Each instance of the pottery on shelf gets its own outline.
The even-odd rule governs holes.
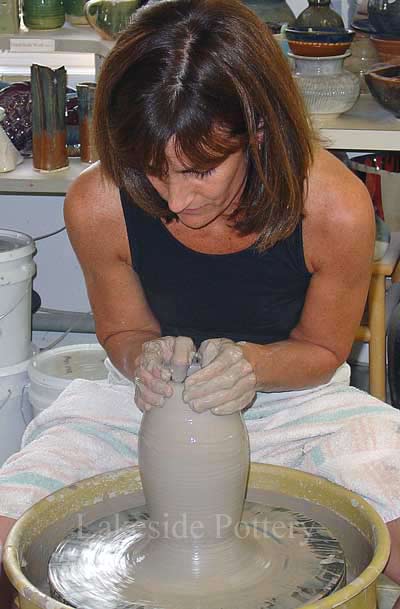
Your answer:
[[[14,34],[18,33],[19,29],[19,19],[18,2],[15,0],[1,0],[0,5],[0,34]]]
[[[365,74],[365,80],[371,93],[377,102],[399,119],[400,117],[400,65],[394,65],[390,66],[378,66],[369,70]]]
[[[295,55],[312,57],[333,56],[341,55],[347,51],[354,36],[354,30],[342,29],[320,30],[308,27],[289,27],[285,28],[285,33],[290,49]]]
[[[243,0],[245,5],[256,13],[264,22],[274,24],[281,26],[285,24],[293,24],[295,21],[295,16],[292,10],[285,0]]]
[[[98,160],[98,156],[93,139],[92,123],[96,88],[96,83],[92,82],[77,83],[77,89],[79,108],[79,128],[80,150],[80,157],[82,162],[88,163],[92,163]]]
[[[1,124],[5,117],[5,112],[4,108],[0,107],[0,173],[4,173],[6,172],[13,171],[19,164],[23,162],[23,159],[19,152],[8,137],[1,125]]]
[[[31,86],[30,82],[17,82],[13,83],[5,83],[0,88],[0,106],[4,107],[6,115],[2,125],[9,138],[22,155],[27,157],[32,156],[32,105]],[[66,114],[67,134],[68,152],[70,156],[79,156],[79,130],[78,103],[76,91],[67,86],[66,101]],[[77,155],[75,153],[77,148]]]
[[[309,57],[299,56],[289,53],[289,57],[295,61],[294,74],[295,80],[305,100],[308,109],[311,115],[318,115],[337,116],[351,109],[359,97],[360,89],[359,77],[343,68],[343,61],[351,54],[348,52],[342,55],[330,57]]]
[[[89,24],[100,36],[104,40],[113,40],[117,38],[120,33],[129,27],[132,17],[139,5],[139,0],[89,0],[84,6],[84,13]]]
[[[64,0],[65,8],[65,16],[67,22],[74,26],[89,26],[88,22],[84,13],[84,6],[87,0]]]
[[[57,29],[63,26],[65,19],[65,13],[64,0],[23,0],[23,20],[25,25],[28,29],[45,30]]]
[[[368,0],[368,19],[378,35],[386,35],[394,37],[400,37],[400,0]]]
[[[371,41],[375,48],[379,58],[380,62],[385,63],[396,64],[400,64],[400,34],[398,38],[385,37],[377,35],[371,35]]]
[[[295,21],[295,27],[300,28],[311,28],[315,30],[322,30],[326,29],[331,30],[344,29],[344,23],[340,15],[330,7],[330,0],[308,0],[309,6],[299,14]]]
[[[45,66],[33,64],[31,70],[32,116],[32,136],[33,168],[45,172],[58,171],[68,167],[68,161],[66,141],[65,109],[66,89],[66,71],[64,67],[53,70]]]
[[[348,70],[360,77],[360,92],[364,93],[368,92],[368,87],[365,81],[364,73],[374,65],[379,62],[377,51],[372,43],[369,35],[361,31],[357,31],[351,44],[350,49],[351,55],[345,59],[344,66]]]

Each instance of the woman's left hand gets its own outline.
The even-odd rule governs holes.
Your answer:
[[[208,410],[217,415],[231,414],[244,408],[252,402],[256,393],[256,377],[252,367],[245,357],[241,345],[228,339],[221,338],[203,341],[199,350],[201,369],[187,378],[184,385],[183,398],[195,412],[202,412]]]

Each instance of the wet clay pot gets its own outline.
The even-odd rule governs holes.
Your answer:
[[[192,581],[193,591],[213,575],[223,556],[230,557],[226,564],[232,572],[243,567],[243,544],[239,544],[234,532],[242,516],[249,466],[249,444],[247,430],[240,413],[218,417],[210,412],[196,413],[182,400],[183,384],[174,384],[174,395],[160,408],[154,408],[144,414],[139,435],[139,467],[150,520],[150,527],[154,535],[148,554],[152,572],[157,573],[159,585],[165,584],[168,589],[180,587],[180,583]]]

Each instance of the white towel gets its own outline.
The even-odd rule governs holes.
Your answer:
[[[276,393],[259,393],[253,406],[243,414],[249,433],[252,460],[296,468],[325,477],[357,492],[370,502],[387,522],[400,516],[400,412],[349,385],[349,368],[344,364],[328,384],[308,390]],[[62,487],[90,476],[137,463],[137,440],[142,415],[134,403],[134,392],[131,384],[109,365],[110,375],[108,383],[79,380],[72,382],[59,398],[30,423],[24,435],[22,450],[9,458],[0,470],[0,514],[16,519],[36,501]]]

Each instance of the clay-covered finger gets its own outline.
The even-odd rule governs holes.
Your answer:
[[[141,383],[136,385],[135,394],[135,401],[138,406],[142,412],[149,409],[153,407],[163,407],[165,400],[165,396],[157,393],[154,393],[145,385]]]
[[[238,399],[228,402],[221,406],[211,409],[212,413],[220,416],[232,414],[242,410],[251,404],[255,397],[254,392],[250,391],[238,398]]]
[[[242,359],[232,366],[227,366],[224,371],[210,379],[202,382],[202,379],[196,380],[195,376],[199,373],[196,372],[193,376],[194,380],[190,385],[186,380],[183,397],[184,401],[188,401],[202,397],[208,394],[214,393],[223,389],[229,389],[235,385],[240,379],[246,376],[251,376],[251,381],[255,383],[255,376],[251,366],[246,360]]]
[[[176,382],[183,382],[187,375],[188,369],[192,362],[195,351],[193,340],[187,337],[177,337],[175,340],[174,350],[170,365],[172,374],[172,379]]]
[[[173,390],[171,384],[168,383],[154,375],[153,372],[147,370],[141,367],[138,374],[141,384],[140,386],[146,387],[153,393],[167,397],[171,397]]]
[[[205,367],[203,367],[188,378],[185,384],[187,389],[199,383],[203,383],[211,381],[212,379],[224,374],[228,370],[233,367],[239,362],[243,362],[243,366],[252,371],[251,364],[244,358],[243,353],[240,347],[233,343],[223,347],[215,359]]]
[[[202,367],[208,366],[217,356],[220,351],[222,339],[218,338],[219,339],[208,339],[202,342],[199,348],[199,357]]]
[[[255,393],[255,379],[254,375],[248,375],[238,380],[238,381],[234,386],[228,389],[222,389],[213,393],[210,393],[199,398],[190,400],[186,403],[196,412],[201,412],[222,406],[239,399],[244,395],[251,392],[254,397]]]

